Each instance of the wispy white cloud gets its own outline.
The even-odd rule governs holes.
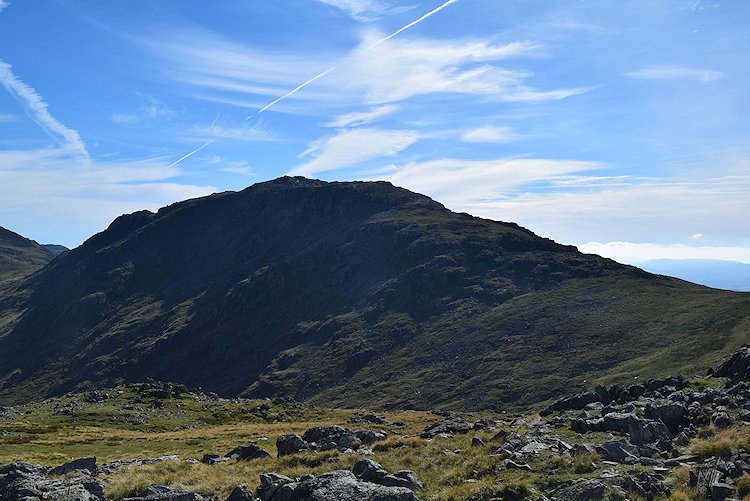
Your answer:
[[[689,80],[698,81],[705,84],[725,78],[726,76],[723,72],[712,70],[668,65],[666,66],[656,66],[648,67],[629,73],[628,76],[638,79],[647,80],[667,81],[674,80]]]
[[[15,115],[7,113],[4,113],[0,112],[0,123],[4,123],[17,121],[19,118]]]
[[[461,138],[463,142],[478,143],[504,143],[513,141],[518,138],[511,127],[498,127],[489,125],[480,128],[468,130],[462,134]]]
[[[370,104],[392,103],[423,95],[442,93],[471,94],[484,96],[501,101],[517,101],[537,102],[562,99],[591,90],[586,88],[540,90],[530,87],[526,82],[534,73],[525,70],[498,66],[496,62],[509,58],[530,54],[538,50],[537,44],[530,42],[515,42],[498,45],[482,41],[448,41],[425,39],[392,40],[376,46],[371,40],[380,38],[378,34],[369,34],[359,48],[353,52],[335,75],[337,85],[364,93],[364,101]]]
[[[455,210],[475,209],[481,207],[490,206],[500,200],[511,200],[518,195],[519,189],[529,184],[575,173],[599,169],[601,165],[597,163],[569,160],[523,158],[510,157],[488,160],[442,159],[424,162],[414,162],[399,166],[391,166],[390,171],[373,177],[389,181],[399,186],[430,195]]]
[[[0,0],[0,11],[9,6],[10,4],[11,3],[6,0]]]
[[[407,148],[418,140],[419,134],[413,131],[405,131],[370,129],[354,129],[350,130],[342,130],[333,136],[320,139],[312,144],[301,156],[305,157],[310,155],[313,159],[293,169],[290,174],[295,175],[309,175],[351,166],[373,159],[395,155]]]
[[[79,133],[75,130],[67,127],[50,114],[48,105],[34,89],[22,81],[13,73],[11,65],[0,59],[0,81],[7,90],[24,108],[28,116],[33,120],[51,137],[59,141],[68,152],[83,161],[89,161],[90,157],[86,147]]]
[[[581,252],[600,255],[626,264],[636,264],[655,259],[695,259],[736,261],[750,264],[750,247],[712,246],[692,246],[681,244],[640,243],[615,241],[603,243],[599,242],[589,242],[577,245]]]
[[[410,6],[393,6],[390,2],[386,2],[381,0],[317,0],[323,3],[338,8],[354,19],[360,22],[371,22],[381,18],[387,14],[393,14],[414,8]]]
[[[327,127],[335,127],[339,128],[346,127],[354,127],[363,125],[375,121],[391,114],[398,110],[400,106],[394,105],[385,105],[377,107],[365,112],[355,112],[339,116],[331,122],[324,124]]]
[[[0,210],[3,214],[3,223],[26,234],[71,246],[77,245],[86,237],[105,228],[116,217],[123,213],[144,209],[155,210],[169,203],[204,195],[217,191],[214,187],[188,184],[175,181],[182,173],[178,167],[169,165],[167,156],[113,161],[92,160],[89,164],[72,159],[65,147],[36,150],[0,151]]]

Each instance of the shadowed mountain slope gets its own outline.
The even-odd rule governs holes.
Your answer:
[[[41,245],[32,240],[26,238],[0,226],[0,284],[21,278],[30,274],[37,270],[49,262],[55,256],[51,252]]]
[[[289,177],[167,206],[155,214],[145,211],[119,217],[108,229],[61,256],[0,299],[0,401],[12,402],[151,377],[185,383],[229,395],[285,395],[329,404],[404,407],[484,408],[543,401],[581,383],[704,369],[745,340],[750,332],[750,295],[708,289],[622,265],[537,236],[519,226],[453,213],[429,198],[385,183],[333,183]]]

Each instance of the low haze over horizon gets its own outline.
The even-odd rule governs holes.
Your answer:
[[[435,1],[367,0],[190,1],[136,0],[127,3],[54,0],[31,2],[0,0],[0,225],[38,241],[74,247],[124,213],[160,207],[183,199],[229,190],[288,174],[331,180],[385,180],[432,197],[453,210],[519,224],[543,236],[630,264],[655,259],[710,259],[750,263],[750,56],[749,3],[692,0],[634,1],[461,0]]]

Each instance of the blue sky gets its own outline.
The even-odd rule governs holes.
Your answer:
[[[627,262],[651,258],[705,258],[750,261],[750,2],[675,0],[230,0],[130,0],[126,2],[82,0],[0,0],[0,225],[41,242],[76,246],[121,214],[219,191],[238,189],[289,173],[328,180],[382,179],[431,196],[454,210],[518,223],[548,237]]]

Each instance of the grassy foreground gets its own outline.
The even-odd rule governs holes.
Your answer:
[[[0,408],[0,464],[24,461],[54,466],[79,457],[96,456],[100,466],[111,461],[175,455],[180,459],[124,468],[102,477],[108,499],[120,500],[153,484],[165,484],[224,499],[235,486],[243,483],[256,487],[259,474],[273,471],[290,476],[321,473],[337,469],[349,469],[361,455],[336,452],[308,453],[276,458],[275,439],[282,434],[303,432],[314,425],[337,424],[354,429],[382,430],[388,433],[388,440],[373,445],[371,457],[390,471],[413,469],[426,487],[418,495],[423,500],[512,500],[548,492],[566,480],[599,475],[606,470],[638,471],[631,467],[603,463],[597,456],[555,457],[550,450],[529,458],[530,471],[503,468],[502,458],[489,452],[495,432],[477,432],[427,440],[415,436],[427,426],[444,418],[429,412],[406,411],[395,413],[379,413],[390,425],[351,422],[367,412],[362,410],[325,409],[290,403],[275,403],[263,400],[224,400],[196,393],[186,393],[177,397],[153,398],[137,384],[113,389],[68,396],[34,405]],[[198,461],[206,453],[225,454],[235,446],[254,442],[272,454],[273,458],[208,466]],[[484,413],[464,416],[467,422],[483,417],[499,421],[498,429],[510,429],[524,433],[534,417]],[[712,447],[726,447],[728,439],[750,449],[747,433],[742,432],[743,441],[735,440],[726,433],[717,436],[707,435],[699,445],[701,453],[710,455]],[[582,438],[564,426],[550,432],[572,444],[581,443]],[[672,499],[691,499],[690,492],[677,486]],[[471,447],[472,437],[481,438],[487,446]],[[684,481],[684,473],[678,471],[675,476],[678,482]],[[588,435],[586,441],[603,437]]]

